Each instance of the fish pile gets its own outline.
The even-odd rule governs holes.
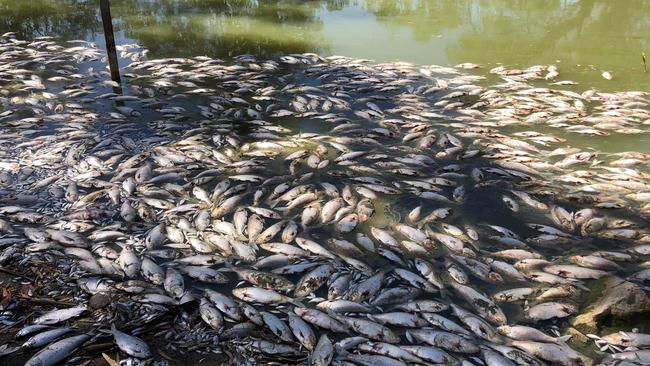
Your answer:
[[[632,331],[594,336],[600,349],[576,350],[563,333],[596,279],[615,275],[644,286],[650,279],[650,237],[645,218],[650,209],[646,153],[606,154],[566,146],[562,138],[531,131],[506,132],[505,128],[538,126],[597,135],[646,131],[650,115],[645,93],[576,92],[537,86],[558,76],[554,66],[537,66],[524,70],[492,69],[504,83],[488,86],[488,78],[462,70],[470,67],[416,66],[404,63],[379,64],[344,57],[297,54],[264,61],[245,54],[229,62],[205,57],[146,60],[146,51],[135,45],[122,47],[122,56],[133,61],[121,71],[125,81],[120,87],[102,70],[102,49],[85,41],[58,42],[46,36],[25,42],[8,33],[0,37],[0,234],[0,265],[18,276],[21,296],[14,296],[0,316],[7,328],[17,329],[14,339],[0,347],[0,355],[29,354],[28,365],[78,364],[88,359],[92,345],[109,343],[118,347],[124,362],[170,364],[186,353],[226,353],[231,364],[304,363],[311,365],[596,365],[650,364],[650,335]],[[154,348],[142,339],[163,340]]]

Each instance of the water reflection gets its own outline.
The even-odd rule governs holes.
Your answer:
[[[645,16],[650,10],[650,2],[639,0],[618,1],[576,0],[527,1],[523,0],[309,0],[113,0],[112,5],[118,36],[123,43],[135,41],[150,49],[153,57],[190,56],[203,54],[221,58],[246,53],[267,57],[283,53],[316,52],[328,54],[341,54],[383,61],[401,60],[419,63],[453,64],[463,62],[490,64],[500,63],[525,66],[538,63],[559,63],[566,76],[582,81],[592,81],[598,86],[612,89],[633,88],[647,88],[640,55],[642,51],[650,52],[650,18]],[[0,0],[0,31],[17,31],[20,37],[27,38],[48,34],[66,38],[84,37],[96,40],[100,26],[96,1],[66,0],[32,0],[28,1]],[[615,79],[609,83],[598,76],[602,70],[614,71]]]
[[[329,46],[319,32],[322,25],[318,13],[320,2],[298,1],[214,0],[203,0],[183,1],[166,0],[157,2],[145,1],[118,1],[114,3],[115,12],[122,15],[121,29],[126,37],[134,39],[143,44],[156,56],[193,56],[199,54],[223,57],[249,53],[264,57],[285,53],[310,52],[326,52]]]
[[[650,25],[650,18],[641,15],[650,11],[650,3],[642,1],[611,2],[605,1],[577,1],[558,0],[541,2],[506,1],[499,2],[481,1],[470,10],[457,44],[446,51],[455,59],[470,59],[482,62],[499,62],[524,65],[542,62],[553,62],[557,60],[569,65],[582,64],[593,64],[603,68],[632,68],[638,70],[642,67],[640,60],[641,51],[650,46],[647,30]],[[484,51],[477,54],[476,49],[480,49]]]
[[[442,34],[447,30],[452,30],[462,26],[468,22],[467,16],[469,3],[465,1],[431,1],[409,0],[398,1],[384,0],[368,0],[362,2],[364,9],[376,16],[378,20],[390,26],[407,27],[411,28],[415,40],[422,42],[428,42],[432,38]]]
[[[96,33],[101,32],[101,22],[97,17],[98,3],[74,0],[29,0],[25,1],[17,0],[0,0],[0,29],[2,33],[11,31],[16,32],[20,39],[30,39],[41,36],[54,36],[66,39],[95,37]]]

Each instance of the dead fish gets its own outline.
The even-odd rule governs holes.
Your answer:
[[[152,354],[149,348],[146,343],[137,337],[131,336],[118,330],[115,326],[115,324],[111,324],[111,332],[114,338],[117,345],[122,351],[131,356],[141,358],[150,358]]]

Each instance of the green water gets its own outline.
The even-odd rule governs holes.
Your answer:
[[[647,52],[650,60],[650,1],[636,0],[585,1],[567,0],[475,0],[336,0],[330,1],[262,0],[112,0],[112,12],[118,45],[137,43],[150,50],[149,58],[205,55],[225,59],[236,55],[249,54],[264,58],[293,53],[314,52],[325,55],[343,55],[368,59],[378,62],[404,61],[419,64],[453,65],[470,61],[484,67],[473,72],[484,74],[491,68],[501,64],[511,67],[526,67],[538,64],[555,64],[560,72],[559,80],[573,80],[580,83],[576,86],[563,88],[580,91],[591,88],[608,91],[637,90],[650,91],[650,74],[645,72],[641,54]],[[84,39],[103,44],[103,35],[97,0],[0,0],[0,33],[14,31],[21,40],[48,35],[64,39]],[[650,152],[650,134],[633,135],[612,134],[606,137],[582,136],[559,129],[532,126],[500,129],[502,133],[512,133],[531,128],[567,139],[567,145],[604,152],[616,152],[629,150]],[[501,197],[485,191],[474,192],[468,199],[469,204],[457,213],[455,220],[468,223],[482,222],[489,216],[491,223],[512,227],[516,231],[528,230],[501,203]],[[369,224],[380,227],[395,220],[393,212],[415,207],[415,202],[382,201],[376,206],[377,212]],[[286,118],[285,125],[296,130],[313,120]],[[600,75],[604,70],[613,74],[613,80],[606,80]],[[486,83],[496,82],[493,75]],[[513,313],[511,320],[522,316]],[[121,59],[122,66],[130,61]]]
[[[119,43],[136,42],[151,50],[152,57],[208,55],[221,58],[246,53],[267,57],[283,53],[312,52],[368,58],[379,62],[400,60],[420,64],[454,65],[463,62],[478,63],[490,67],[500,63],[523,67],[541,63],[558,65],[561,79],[576,80],[586,87],[595,87],[605,90],[649,89],[650,74],[644,73],[641,53],[650,51],[650,2],[641,0],[607,1],[547,0],[543,1],[517,0],[334,0],[327,1],[265,0],[112,0],[112,11]],[[97,0],[0,0],[0,32],[15,31],[23,38],[45,35],[96,40],[101,43],[103,39]],[[611,72],[615,78],[609,82],[600,76],[603,70]]]
[[[475,73],[484,74],[497,65],[522,68],[538,64],[555,64],[561,73],[556,80],[573,80],[580,84],[566,88],[580,92],[590,88],[606,91],[650,90],[650,74],[644,71],[642,53],[647,52],[650,57],[650,0],[605,1],[547,0],[543,1],[517,0],[302,0],[111,0],[111,7],[118,45],[137,43],[150,50],[149,58],[205,55],[224,59],[241,54],[252,54],[259,57],[273,57],[290,53],[314,52],[325,55],[342,55],[368,59],[378,62],[404,61],[419,64],[453,65],[470,62],[482,65]],[[104,45],[98,0],[0,0],[0,32],[15,31],[19,38],[28,39],[49,34],[64,39],[85,39]],[[555,129],[551,133],[567,138],[569,145],[606,152],[634,151],[650,151],[650,138],[648,134],[595,137],[579,136]],[[608,81],[601,76],[603,71],[611,72],[613,79]],[[122,66],[131,61],[121,60]]]

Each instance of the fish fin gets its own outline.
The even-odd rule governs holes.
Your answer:
[[[325,310],[325,313],[331,317],[338,320],[339,318],[340,320],[340,315],[337,313],[331,310]]]
[[[406,331],[405,334],[406,339],[410,342],[408,343],[414,343],[413,340],[413,338],[410,332],[411,331]]]
[[[589,292],[592,290],[590,289],[583,284],[579,282],[574,282],[576,283],[572,283],[572,284],[581,289]]]
[[[448,287],[441,287],[443,288],[439,288],[439,291],[441,298],[446,299],[444,298],[449,299],[450,297],[450,291],[446,288]]]
[[[21,347],[10,347],[6,344],[5,344],[1,346],[0,347],[0,356],[6,356],[15,353],[21,349]]]
[[[559,343],[563,344],[567,342],[570,338],[571,340],[572,335],[569,334],[569,335],[560,336],[556,338],[556,342]]]
[[[335,352],[337,356],[336,359],[341,359],[347,357],[348,354],[349,356],[349,352],[344,348],[339,345],[335,344]]]

